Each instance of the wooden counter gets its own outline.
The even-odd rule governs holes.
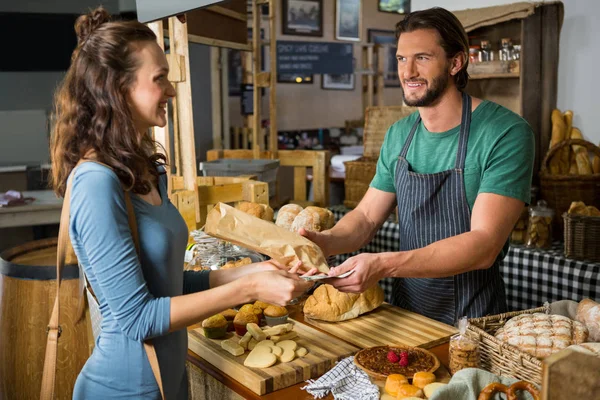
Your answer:
[[[300,388],[306,385],[304,382],[270,393],[260,396],[238,382],[205,360],[200,355],[188,350],[188,366],[191,384],[190,387],[190,399],[206,399],[210,400],[214,399],[225,400],[229,399],[236,400],[240,399],[267,400],[283,399],[290,400],[310,400],[314,397]],[[444,368],[448,365],[448,343],[446,342],[428,349],[437,356]],[[289,306],[291,317],[300,322],[304,322],[303,315],[299,306]],[[331,394],[324,399],[334,399]],[[199,324],[189,328],[192,329],[198,328]]]

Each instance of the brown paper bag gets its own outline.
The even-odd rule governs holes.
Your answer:
[[[296,233],[291,232],[272,223],[247,214],[223,203],[218,203],[208,214],[204,230],[207,234],[267,255],[284,265],[291,267],[301,260],[303,264],[303,268],[307,270],[314,267],[325,274],[329,269],[326,260],[320,248],[311,241]]]

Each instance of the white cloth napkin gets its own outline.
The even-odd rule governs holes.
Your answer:
[[[335,367],[316,380],[307,380],[308,385],[301,388],[318,399],[325,397],[330,391],[336,400],[378,400],[380,396],[378,387],[371,382],[367,374],[354,365],[353,361],[354,357],[350,356],[338,362]]]
[[[332,169],[340,172],[344,172],[345,171],[345,167],[344,162],[349,161],[353,161],[361,157],[361,155],[336,155],[331,158],[331,167]]]

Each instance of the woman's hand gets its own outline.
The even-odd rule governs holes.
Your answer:
[[[305,293],[313,286],[313,282],[308,282],[299,277],[297,273],[298,265],[289,270],[291,271],[276,270],[266,271],[250,275],[247,277],[251,289],[254,294],[253,298],[272,304],[284,306],[289,302]]]

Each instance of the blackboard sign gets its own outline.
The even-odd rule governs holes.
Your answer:
[[[254,84],[241,84],[241,115],[252,115],[254,111],[253,110],[253,98]]]
[[[353,45],[345,43],[319,42],[277,41],[277,72],[281,74],[285,73],[306,74],[346,74],[353,73]]]

